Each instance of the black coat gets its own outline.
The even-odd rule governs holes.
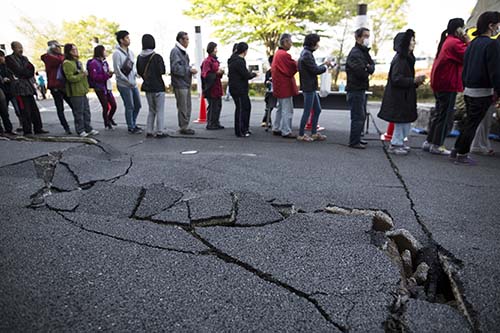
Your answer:
[[[153,53],[147,56],[139,55],[137,59],[137,72],[144,80],[142,85],[141,90],[145,92],[150,92],[154,93],[159,92],[165,92],[165,86],[162,75],[166,72],[164,61],[161,55]],[[148,69],[145,68],[149,61]]]
[[[298,61],[298,68],[300,76],[300,87],[303,92],[315,92],[318,88],[318,75],[325,73],[327,69],[325,65],[318,66],[313,55],[314,50],[306,46],[301,53],[300,57]]]
[[[357,43],[350,52],[347,58],[346,65],[347,83],[346,87],[346,91],[365,91],[369,89],[369,75],[373,74],[375,69],[375,64],[370,55],[369,54],[370,49]]]
[[[256,76],[256,74],[249,71],[247,68],[245,59],[234,53],[228,61],[228,80],[229,90],[231,95],[236,97],[241,96],[247,96],[249,92],[249,83],[248,81]]]
[[[400,45],[405,42],[404,32],[396,35],[395,46],[397,53],[391,63],[388,81],[386,86],[380,111],[378,117],[389,122],[398,123],[409,123],[414,122],[417,118],[417,103],[415,77],[415,58],[412,53],[408,53],[408,48]]]

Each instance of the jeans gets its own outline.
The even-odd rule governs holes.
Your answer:
[[[411,123],[395,123],[393,135],[391,142],[391,145],[396,146],[403,146],[404,144],[404,137],[408,137],[411,127]]]
[[[165,103],[165,92],[146,92],[146,96],[148,103],[149,111],[147,119],[146,134],[162,134],[165,128],[165,115],[164,111]],[[156,132],[154,127],[156,121]]]
[[[68,123],[65,117],[64,110],[64,101],[72,108],[71,102],[70,98],[66,95],[64,91],[57,89],[50,89],[53,97],[55,106],[56,106],[57,114],[59,121],[63,128],[68,131],[70,128]]]
[[[286,136],[292,132],[293,107],[293,97],[288,97],[286,98],[278,98],[278,104],[274,122],[273,127],[273,131],[280,131],[282,136]]]
[[[0,132],[3,132],[5,129],[5,132],[10,133],[13,131],[13,127],[9,117],[8,108],[8,101],[2,89],[0,89],[0,116],[2,120],[3,126],[0,123]]]
[[[131,87],[126,87],[118,86],[118,91],[119,91],[125,107],[125,116],[128,130],[133,130],[136,126],[136,120],[140,110],[141,106],[140,94],[137,87],[129,88]]]
[[[486,114],[493,101],[492,100],[492,96],[482,97],[477,97],[464,96],[466,107],[466,111],[460,134],[455,143],[455,148],[458,154],[464,155],[469,153],[471,145],[475,135],[477,128]]]
[[[89,103],[87,96],[71,96],[71,101],[73,108],[72,107],[76,133],[80,134],[83,132],[88,132],[92,131],[91,121],[91,117]]]
[[[105,127],[106,127],[110,125],[110,121],[113,117],[116,111],[117,107],[115,99],[111,91],[106,91],[98,89],[94,89],[103,110],[102,113],[103,118]]]
[[[359,144],[361,140],[361,136],[363,129],[366,117],[366,96],[365,91],[348,91],[347,94],[347,102],[350,108],[351,123],[349,145],[354,145]]]
[[[455,102],[457,93],[455,92],[435,92],[436,104],[436,112],[435,116],[431,121],[429,132],[427,136],[427,141],[432,144],[439,146],[442,146],[448,133],[451,129],[449,128],[450,120],[453,119]]]
[[[321,112],[321,107],[319,98],[318,93],[314,91],[315,92],[303,92],[304,98],[304,109],[300,123],[299,136],[303,136],[305,131],[305,127],[309,118],[311,111],[313,112],[312,117],[312,125],[311,134],[316,134],[317,130],[318,119]]]
[[[178,88],[174,88],[174,92],[176,100],[177,111],[178,115],[178,125],[181,130],[184,130],[188,128],[190,121],[191,113],[192,109],[191,98],[191,93],[190,89]]]
[[[208,104],[207,113],[208,111],[207,118],[207,128],[216,128],[221,125],[220,124],[220,117],[222,105],[222,100],[221,96],[216,98],[207,98]]]
[[[234,121],[235,135],[239,137],[244,135],[244,134],[248,133],[249,129],[249,123],[251,108],[251,104],[248,94],[243,96],[232,96],[235,104],[235,114]]]

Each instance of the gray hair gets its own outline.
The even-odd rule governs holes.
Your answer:
[[[285,40],[291,40],[292,36],[291,35],[287,33],[283,33],[280,37],[279,41],[279,45],[282,46]]]

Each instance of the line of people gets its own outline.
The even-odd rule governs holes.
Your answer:
[[[76,133],[81,136],[97,135],[98,131],[92,128],[88,97],[89,88],[93,88],[101,105],[105,129],[111,130],[115,125],[116,102],[112,92],[110,79],[114,74],[119,93],[123,101],[128,133],[139,134],[143,132],[136,122],[142,104],[136,79],[138,75],[144,80],[141,89],[145,93],[149,108],[146,129],[146,137],[165,137],[165,84],[163,79],[166,69],[162,56],[155,52],[155,39],[149,34],[142,36],[142,51],[136,59],[130,48],[130,36],[126,30],[116,32],[117,45],[113,53],[113,71],[106,61],[106,51],[102,45],[95,46],[93,58],[83,67],[75,44],[64,44],[64,53],[56,40],[48,41],[48,52],[40,57],[46,66],[49,88],[54,99],[59,120],[67,134],[72,134],[64,115],[64,100],[73,111]],[[471,163],[468,153],[477,128],[492,104],[497,101],[500,88],[500,44],[490,38],[499,31],[500,12],[485,12],[479,18],[472,43],[465,32],[463,19],[451,19],[442,36],[431,75],[431,86],[436,96],[436,116],[431,120],[430,129],[422,150],[441,155],[450,155],[460,163]],[[263,121],[266,126],[272,123],[272,135],[307,142],[326,140],[326,136],[318,133],[317,126],[321,108],[318,92],[318,76],[333,66],[328,57],[321,65],[317,64],[313,54],[319,48],[320,36],[314,33],[305,36],[299,60],[293,60],[289,52],[293,44],[291,34],[283,33],[279,40],[279,47],[270,61],[271,67],[266,76],[266,111]],[[412,122],[417,119],[416,89],[426,81],[425,75],[415,76],[415,32],[410,29],[395,36],[394,44],[395,55],[391,63],[388,79],[378,117],[395,124],[394,134],[388,152],[405,156],[410,150],[404,140],[408,137]],[[7,102],[12,102],[21,121],[24,135],[48,133],[43,128],[39,111],[34,98],[34,67],[23,54],[23,46],[18,42],[12,42],[13,53],[5,58],[5,51],[0,51],[1,114],[6,133],[13,133],[7,110]],[[366,115],[366,98],[371,74],[375,72],[375,64],[369,53],[370,30],[363,27],[355,31],[355,45],[347,56],[346,67],[347,81],[346,98],[351,114],[349,148],[366,149],[367,142],[361,139]],[[170,69],[171,81],[176,100],[179,132],[186,135],[196,134],[189,126],[191,115],[191,95],[192,77],[199,72],[191,63],[188,55],[189,35],[181,30],[176,37],[176,43],[170,54]],[[257,75],[247,68],[245,58],[248,52],[248,43],[242,42],[234,44],[233,53],[228,61],[228,90],[235,103],[234,128],[236,137],[247,137],[251,135],[250,125],[251,103],[249,97],[249,81]],[[217,56],[217,43],[210,42],[206,48],[208,55],[200,67],[203,93],[208,102],[208,130],[224,129],[220,122],[223,92],[221,78],[225,73]],[[463,90],[467,110],[461,132],[451,152],[444,147],[444,142],[454,110],[456,95]],[[300,79],[300,88],[304,97],[304,108],[297,135],[292,131],[293,97],[300,93],[294,77],[298,72]],[[305,128],[310,115],[312,120],[311,135],[306,134]],[[271,122],[271,110],[276,106],[275,119]]]

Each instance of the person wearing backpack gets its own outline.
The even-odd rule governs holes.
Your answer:
[[[136,69],[134,65],[134,60],[135,60],[133,52],[129,49],[130,43],[129,33],[125,30],[121,30],[116,33],[116,39],[118,43],[112,57],[117,87],[123,101],[125,108],[125,116],[129,134],[138,134],[142,133],[142,129],[135,123],[141,108],[141,100],[139,91],[136,82]]]
[[[203,83],[203,93],[208,102],[208,120],[206,128],[208,130],[214,130],[225,129],[220,123],[220,116],[222,105],[222,100],[223,92],[221,79],[225,71],[220,67],[220,63],[217,57],[217,44],[213,42],[208,42],[207,49],[208,57],[203,62],[201,68],[201,75]]]
[[[92,59],[87,62],[87,66],[89,86],[93,88],[98,98],[103,110],[102,114],[104,122],[105,129],[112,130],[116,123],[112,120],[117,108],[116,102],[111,89],[112,89],[111,83],[109,79],[112,77],[114,72],[109,70],[109,66],[106,60],[106,52],[104,46],[98,44],[94,49],[94,54]]]
[[[87,96],[89,89],[88,81],[87,77],[88,75],[87,71],[83,68],[82,64],[79,60],[79,54],[76,45],[68,43],[64,45],[64,53],[65,59],[62,66],[64,75],[66,79],[66,91],[71,100],[76,132],[79,136],[84,137],[91,135],[96,135],[100,133],[91,127],[91,117],[89,103]]]
[[[61,51],[61,45],[56,40],[52,40],[47,43],[48,47],[47,53],[43,54],[40,59],[45,63],[45,68],[47,75],[47,86],[53,97],[57,112],[57,115],[60,123],[64,129],[66,134],[70,135],[72,134],[64,113],[64,100],[71,107],[71,102],[65,91],[65,83],[57,79],[57,74],[59,67],[61,67],[64,60],[64,56]]]
[[[164,61],[161,55],[155,53],[155,41],[153,36],[149,34],[145,34],[142,38],[142,51],[137,59],[137,72],[144,80],[140,90],[145,92],[149,107],[149,111],[147,119],[146,133],[146,137],[151,137],[162,138],[168,136],[164,133],[165,125],[165,117],[164,113],[165,101],[165,85],[162,77],[166,72]],[[155,121],[156,123],[156,131],[155,128]]]

